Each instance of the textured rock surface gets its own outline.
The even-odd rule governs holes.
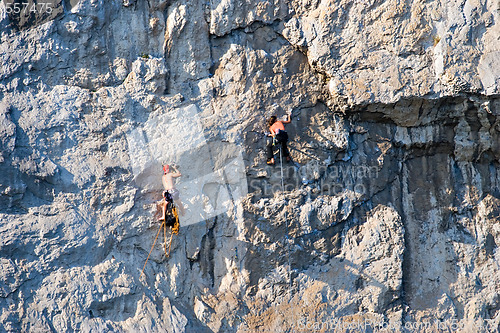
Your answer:
[[[0,8],[0,331],[234,332],[255,331],[372,331],[389,326],[397,331],[437,331],[492,332],[500,328],[500,223],[500,172],[500,30],[498,1],[261,1],[80,1],[58,1],[54,16],[15,21],[2,2]],[[161,162],[176,163],[183,175],[177,185],[186,211],[168,258],[164,255],[164,235],[160,235],[142,277],[141,271],[160,224],[153,218],[161,192]],[[265,117],[293,109],[293,121],[288,127],[293,164],[283,165],[283,192],[280,167],[265,166]]]

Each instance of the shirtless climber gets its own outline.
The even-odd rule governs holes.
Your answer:
[[[288,135],[283,124],[287,124],[291,122],[291,115],[292,114],[288,113],[288,120],[278,121],[276,116],[271,116],[268,122],[270,134],[268,135],[273,137],[273,140],[268,140],[267,147],[267,165],[274,165],[275,161],[273,155],[273,141],[275,141],[279,144],[281,144],[282,153],[286,160],[290,162],[290,156],[289,151],[287,147]]]
[[[183,205],[179,198],[179,190],[175,188],[174,183],[174,178],[182,177],[182,174],[178,171],[176,167],[172,166],[173,172],[171,172],[169,165],[163,165],[164,176],[163,174],[162,179],[163,186],[165,191],[169,192],[177,207],[179,208],[181,216],[183,216],[185,212]],[[166,206],[166,202],[164,199],[164,207]]]

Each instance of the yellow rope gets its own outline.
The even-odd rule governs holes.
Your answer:
[[[171,235],[168,248],[168,252],[167,253],[166,240],[167,236],[166,235],[167,226],[166,225],[165,219],[163,219],[159,229],[152,246],[150,250],[142,271],[141,272],[141,276],[144,272],[145,268],[153,249],[159,235],[163,227],[164,229],[164,250],[167,257],[169,257],[170,252],[171,248],[172,239],[174,234],[178,235],[180,225],[179,222],[179,218],[177,210],[177,206],[176,208],[175,205],[172,211],[175,218],[175,222],[171,229]]]
[[[156,236],[153,244],[147,258],[142,271],[141,274],[142,275],[146,266],[148,260],[153,249],[157,239],[160,233],[162,228],[164,225],[165,222],[164,219],[160,227]]]
[[[174,206],[173,210],[172,211],[175,218],[175,220],[174,224],[171,229],[171,237],[170,237],[168,253],[166,252],[167,257],[168,257],[170,253],[173,236],[174,234],[178,234],[180,225],[179,223],[179,219],[177,211],[177,207]]]
[[[175,220],[174,224],[171,228],[171,235],[168,248],[168,252],[167,253],[166,242],[166,231],[167,229],[165,217],[163,219],[159,229],[147,258],[142,271],[141,276],[143,273],[152,251],[159,235],[163,227],[164,227],[164,250],[167,257],[169,257],[173,235],[175,234],[177,235],[179,231],[180,226],[178,213],[177,211],[177,207],[174,206],[172,210]]]
[[[174,234],[172,230],[170,239],[169,244],[168,253],[166,253],[166,255],[168,258],[170,253],[172,240],[173,238],[173,234]]]
[[[166,255],[168,256],[167,253],[166,244],[167,240],[165,239],[167,239],[166,232],[167,228],[165,224],[164,231],[164,250]]]
[[[178,210],[177,207],[174,206],[173,210],[172,211],[175,218],[175,222],[173,226],[172,227],[172,233],[177,234],[178,234],[180,225],[179,222],[179,218],[177,210]]]

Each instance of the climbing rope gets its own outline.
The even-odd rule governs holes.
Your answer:
[[[164,248],[165,254],[167,254],[166,241],[166,236],[167,238],[166,233],[166,224],[163,230],[164,230]],[[164,220],[161,227],[163,227],[164,223],[165,225],[165,220]]]
[[[148,260],[153,249],[157,239],[165,223],[165,221],[164,220],[160,227],[154,241],[152,246],[150,250],[147,258],[143,268],[141,272],[141,277],[144,272],[144,270],[146,266]]]
[[[157,234],[155,238],[152,246],[150,250],[147,258],[143,268],[141,272],[141,276],[143,274],[148,260],[154,247],[162,228],[164,228],[164,250],[166,257],[170,257],[169,256],[171,250],[171,246],[174,234],[178,235],[180,225],[179,223],[179,219],[177,211],[177,207],[173,206],[172,212],[175,218],[175,222],[173,226],[171,228],[171,233],[168,248],[168,253],[167,250],[167,237],[166,233],[167,229],[166,221],[166,217],[163,219]]]
[[[168,248],[168,252],[167,254],[166,247],[166,234],[165,237],[165,253],[168,258],[171,250],[171,246],[174,233],[175,234],[177,235],[179,231],[179,227],[180,227],[178,215],[177,211],[177,207],[174,206],[173,210],[172,211],[175,218],[175,222],[171,229],[171,234]],[[166,230],[166,225],[165,228]]]
[[[285,209],[284,210],[285,221],[286,231],[286,243],[288,263],[288,276],[289,284],[290,300],[291,298],[292,285],[291,272],[290,252],[289,235],[289,229],[287,217],[286,203],[284,187],[284,182],[282,154],[282,147],[280,144],[279,148],[280,156],[281,181],[282,195],[283,195],[284,205]]]

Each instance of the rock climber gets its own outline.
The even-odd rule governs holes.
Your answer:
[[[182,177],[182,175],[175,166],[171,166],[174,172],[171,172],[170,167],[167,163],[163,167],[164,175],[163,173],[162,180],[164,190],[170,194],[176,205],[179,208],[181,216],[183,216],[185,211],[181,201],[179,197],[179,190],[175,188],[174,183],[174,178]],[[165,209],[167,201],[165,199],[163,204]]]
[[[291,116],[288,112],[288,119],[286,120],[279,121],[275,115],[271,116],[268,121],[269,129],[270,133],[268,136],[272,137],[272,140],[268,140],[267,145],[267,165],[274,165],[275,161],[274,162],[273,145],[273,141],[281,145],[282,153],[286,160],[291,161],[289,151],[287,147],[288,135],[283,124],[287,124],[291,122]]]

